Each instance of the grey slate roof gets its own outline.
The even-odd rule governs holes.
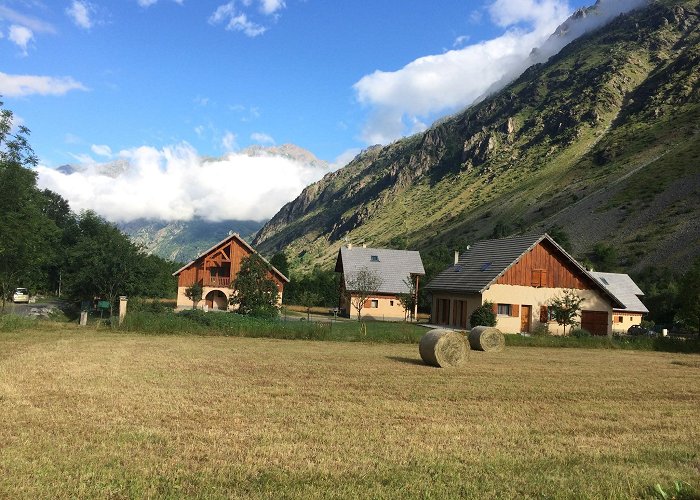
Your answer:
[[[639,298],[643,293],[628,274],[615,273],[593,272],[592,270],[589,274],[593,276],[597,281],[614,295],[624,306],[625,311],[645,313],[649,312]]]
[[[554,245],[569,262],[580,270],[582,274],[588,276],[593,284],[598,286],[600,290],[612,300],[613,305],[622,305],[619,299],[597,281],[572,257],[553,240],[547,233],[543,234],[518,236],[477,242],[459,256],[457,264],[449,267],[437,275],[426,285],[426,289],[432,291],[445,291],[461,293],[482,293],[510,268],[519,261],[522,256],[544,240]]]
[[[546,235],[539,234],[481,241],[476,243],[460,255],[457,265],[453,265],[437,275],[427,284],[426,289],[458,292],[481,293],[487,288],[510,267],[517,262],[522,255],[535,246],[546,237],[553,241]]]
[[[346,284],[363,267],[378,273],[383,281],[378,293],[395,294],[408,293],[409,289],[404,282],[410,275],[424,275],[425,272],[419,251],[414,251],[374,248],[352,247],[353,248],[341,247],[336,263],[335,272],[342,272]],[[378,260],[372,260],[373,255]]]

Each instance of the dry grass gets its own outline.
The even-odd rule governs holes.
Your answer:
[[[420,361],[417,346],[208,337],[145,336],[82,331],[67,326],[65,330],[0,334],[0,498],[75,497],[299,497],[423,497],[427,498],[502,497],[637,497],[649,494],[651,485],[683,480],[700,489],[700,372],[695,355],[621,351],[522,348],[510,347],[501,353],[470,352],[466,369],[448,370],[427,367]]]

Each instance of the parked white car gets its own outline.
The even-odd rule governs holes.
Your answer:
[[[27,288],[16,288],[13,295],[12,299],[14,303],[29,303],[29,292]]]

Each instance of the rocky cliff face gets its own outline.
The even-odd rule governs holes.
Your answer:
[[[424,250],[442,245],[457,248],[495,233],[515,233],[559,227],[568,233],[579,256],[601,241],[621,247],[622,263],[629,269],[645,265],[682,265],[686,258],[698,253],[698,208],[693,198],[700,194],[700,167],[698,135],[700,120],[700,5],[698,1],[657,1],[642,9],[616,17],[604,27],[579,37],[546,63],[533,65],[511,84],[463,112],[439,122],[424,133],[381,147],[370,147],[342,169],[307,187],[297,199],[284,206],[259,232],[254,243],[268,253],[284,250],[299,269],[331,261],[343,241],[364,242],[377,246],[407,246]],[[694,238],[696,243],[683,250],[682,245]],[[667,241],[678,241],[671,253]]]

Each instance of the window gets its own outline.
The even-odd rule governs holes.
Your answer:
[[[392,300],[390,300],[390,306],[394,306],[394,301]]]
[[[547,284],[547,269],[535,269],[531,271],[531,286],[536,287],[545,287]]]
[[[619,316],[618,319],[619,320],[616,322],[621,323],[623,322],[623,316]]]
[[[490,268],[492,264],[492,262],[487,262],[483,264],[481,268],[481,271],[484,272]]]
[[[379,256],[375,255],[372,255],[370,259],[372,263],[373,262],[379,262]]]
[[[371,301],[370,308],[378,308],[378,300],[376,299],[372,299]]]
[[[497,314],[500,315],[511,316],[511,304],[498,304]]]

